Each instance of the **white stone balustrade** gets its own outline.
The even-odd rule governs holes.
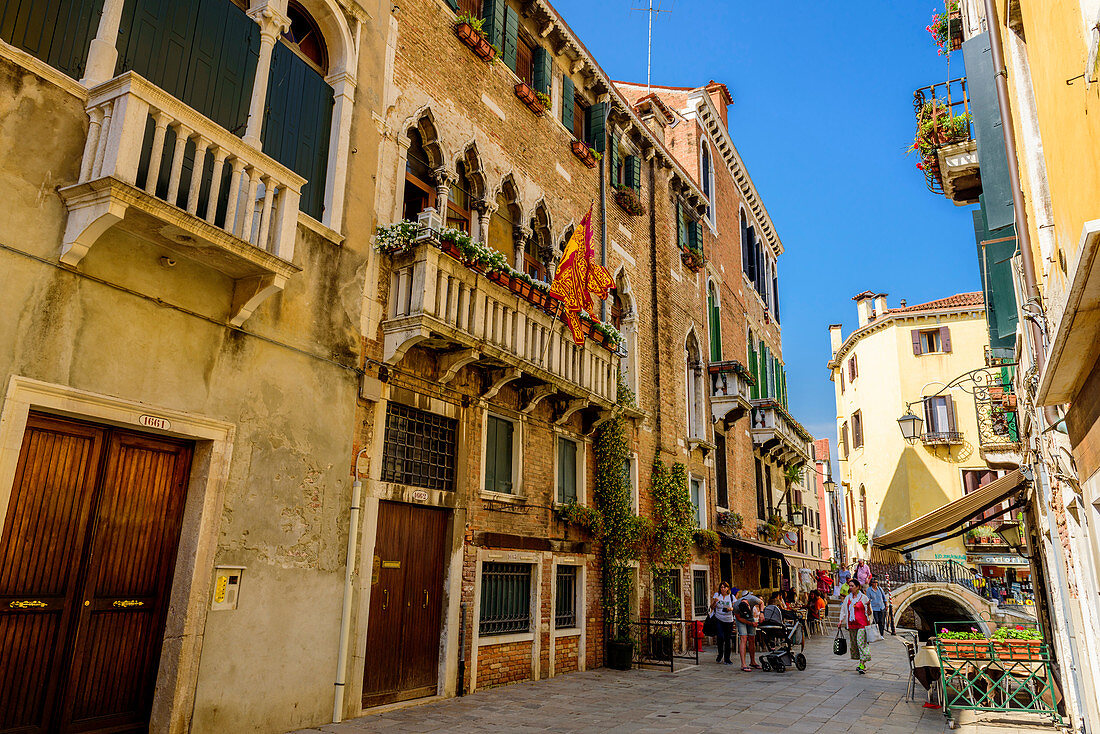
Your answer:
[[[544,397],[554,391],[608,410],[615,403],[617,390],[615,375],[617,356],[589,339],[582,347],[574,344],[565,324],[518,295],[459,262],[427,242],[416,246],[410,253],[396,256],[392,268],[388,318],[383,322],[385,361],[396,364],[414,344],[451,352],[457,347],[468,350],[464,364],[474,361],[516,369],[552,387],[536,393]]]
[[[795,465],[809,461],[812,455],[811,436],[788,416],[785,410],[773,399],[760,399],[751,401],[751,431],[755,447],[783,465]]]
[[[708,367],[711,389],[711,399],[712,418],[715,423],[722,421],[734,422],[744,416],[751,407],[751,385],[743,367],[734,362],[725,362],[721,363],[711,363]]]
[[[69,211],[60,260],[75,267],[104,232],[116,224],[230,275],[237,284],[233,299],[231,322],[242,323],[263,298],[282,287],[288,277],[300,269],[292,265],[301,188],[307,180],[134,72],[127,72],[90,90],[87,106],[89,128],[77,184],[60,189]],[[146,151],[149,162],[141,166]]]

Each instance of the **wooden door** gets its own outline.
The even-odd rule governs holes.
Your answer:
[[[443,594],[443,574],[450,515],[448,511],[397,503],[382,502],[380,507],[373,568],[363,693],[363,707],[432,695],[437,691]]]
[[[142,731],[147,730],[190,465],[191,449],[187,443],[32,414],[28,421],[0,543],[0,662],[0,732]]]

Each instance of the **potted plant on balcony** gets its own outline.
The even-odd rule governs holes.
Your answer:
[[[530,85],[521,80],[514,88],[515,94],[533,113],[540,116],[545,112],[547,108],[540,99],[539,95]]]
[[[484,20],[477,18],[466,12],[462,12],[458,17],[454,29],[457,37],[475,53],[478,57],[487,62],[492,62],[496,57],[499,51],[486,39],[483,29]]]
[[[946,55],[952,50],[960,50],[963,37],[963,31],[961,14],[957,0],[953,0],[949,5],[946,11],[935,13],[931,24],[926,26],[926,30],[932,35],[941,55]]]
[[[681,258],[684,265],[693,272],[699,272],[705,264],[706,260],[701,249],[697,246],[686,246],[681,249]]]
[[[617,186],[614,192],[614,198],[617,204],[625,211],[632,216],[640,216],[644,215],[646,210],[641,200],[639,192],[632,187],[628,186]]]
[[[857,542],[862,546],[866,547],[869,542],[869,537],[867,532],[865,528],[861,528],[857,531],[856,536]]]
[[[971,118],[969,114],[951,115],[947,106],[937,98],[924,103],[917,111],[917,130],[913,144],[909,147],[908,152],[917,152],[920,157],[916,167],[925,173],[926,177],[940,178],[939,164],[936,153],[941,147],[970,139],[970,128]]]
[[[595,168],[598,163],[602,158],[602,155],[582,141],[574,139],[571,143],[571,149],[574,155],[588,168]]]
[[[378,225],[371,244],[379,253],[392,255],[404,252],[410,248],[418,230],[417,222],[408,220],[386,225]]]

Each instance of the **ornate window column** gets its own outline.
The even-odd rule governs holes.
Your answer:
[[[515,246],[515,261],[512,266],[519,272],[525,272],[525,267],[524,258],[528,244],[531,240],[533,232],[530,228],[522,225],[514,226],[513,234]]]
[[[437,212],[439,212],[444,227],[446,227],[450,190],[451,186],[457,179],[456,175],[448,171],[443,165],[431,171],[436,185],[436,194],[437,196],[435,206]]]
[[[84,77],[81,82],[86,88],[91,88],[113,78],[118,56],[116,45],[124,0],[104,0],[96,36],[91,42]]]
[[[476,202],[476,209],[479,213],[478,224],[478,232],[477,241],[483,244],[488,244],[489,227],[491,218],[497,209],[496,204],[483,199]]]
[[[246,129],[243,140],[257,149],[261,149],[261,135],[273,49],[280,35],[289,28],[290,22],[286,14],[268,2],[250,10],[248,14],[260,27],[260,45]]]

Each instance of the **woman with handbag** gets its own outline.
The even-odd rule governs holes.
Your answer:
[[[861,674],[866,674],[866,666],[870,659],[870,653],[866,629],[869,625],[870,607],[870,600],[862,591],[859,581],[852,578],[849,582],[849,594],[845,597],[840,610],[840,627],[848,629],[850,647],[849,652],[852,659],[859,661],[857,672]]]
[[[730,583],[722,581],[717,592],[713,594],[711,605],[711,613],[717,622],[718,626],[718,654],[715,663],[723,663],[727,665],[732,665],[731,659],[731,650],[733,642],[734,628],[734,598],[732,594]]]

